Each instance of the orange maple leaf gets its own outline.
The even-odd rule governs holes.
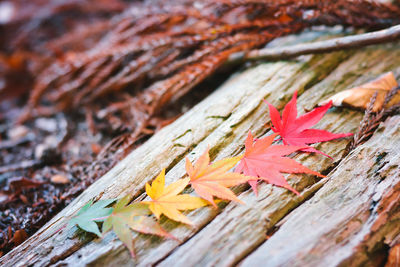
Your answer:
[[[146,186],[146,191],[148,195],[153,201],[143,201],[143,203],[148,204],[149,208],[155,216],[159,219],[161,214],[163,214],[173,220],[191,225],[193,223],[184,215],[179,211],[186,210],[190,210],[209,205],[208,202],[201,198],[192,196],[188,194],[177,195],[189,184],[189,178],[179,179],[179,180],[165,187],[165,168],[153,182],[151,186],[147,183]]]
[[[189,159],[186,157],[186,171],[189,176],[191,185],[197,194],[211,203],[216,207],[213,196],[223,199],[235,201],[244,204],[241,200],[237,198],[235,194],[227,187],[229,187],[244,183],[255,177],[248,177],[239,173],[227,172],[237,164],[243,156],[239,156],[220,160],[210,165],[209,148],[207,148],[205,152],[201,155],[197,161],[193,166]]]

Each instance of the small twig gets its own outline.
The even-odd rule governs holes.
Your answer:
[[[319,41],[311,43],[306,43],[290,46],[274,48],[266,48],[257,50],[253,50],[247,53],[243,52],[237,53],[230,57],[229,62],[256,60],[276,60],[289,58],[307,54],[326,53],[346,49],[361,47],[389,42],[400,39],[400,25],[397,25],[383,30],[367,33],[331,39],[329,40]]]

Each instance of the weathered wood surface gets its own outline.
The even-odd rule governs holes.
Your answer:
[[[357,148],[344,160],[339,164],[330,176],[328,182],[312,198],[290,214],[276,233],[254,252],[245,259],[240,266],[259,266],[266,263],[270,266],[378,266],[385,262],[385,245],[389,245],[400,232],[400,115],[388,119],[368,142]]]
[[[194,160],[209,144],[213,159],[239,154],[249,128],[258,135],[265,133],[264,125],[268,117],[266,105],[262,103],[263,98],[282,108],[296,90],[300,92],[299,106],[309,109],[322,100],[337,92],[375,77],[388,70],[399,72],[400,54],[396,46],[378,46],[358,52],[340,52],[318,56],[308,56],[286,62],[264,63],[233,77],[218,90],[171,125],[166,127],[129,155],[108,173],[89,188],[71,204],[22,245],[0,259],[0,265],[11,266],[44,266],[53,264],[113,266],[124,265],[166,265],[172,263],[176,265],[229,265],[239,262],[265,241],[266,234],[274,229],[276,223],[314,194],[329,178],[322,181],[309,176],[291,175],[289,180],[302,194],[301,198],[283,189],[264,184],[260,186],[260,194],[258,198],[245,186],[235,188],[247,205],[243,206],[231,203],[218,210],[208,207],[188,213],[195,226],[191,228],[165,219],[162,225],[180,240],[181,244],[173,240],[166,240],[138,234],[136,239],[137,261],[131,259],[128,252],[112,233],[107,234],[103,240],[95,240],[89,243],[67,238],[63,231],[56,233],[74,213],[90,199],[118,197],[129,194],[139,199],[143,198],[143,189],[146,182],[151,181],[162,168],[167,168],[166,182],[170,183],[184,176],[184,155]],[[337,132],[355,131],[362,116],[361,112],[345,109],[337,109],[328,113],[318,127]],[[305,165],[315,170],[327,173],[338,163],[319,155],[300,155],[296,158]],[[333,156],[336,161],[340,159],[348,139],[322,144],[319,148]]]
[[[161,267],[173,264],[177,266],[193,265],[204,266],[218,265],[225,266],[236,263],[264,241],[268,232],[274,230],[275,224],[289,212],[305,200],[299,199],[287,192],[279,190],[271,190],[270,185],[262,184],[260,188],[260,197],[256,198],[250,190],[241,194],[241,199],[248,205],[242,206],[232,203],[215,219],[186,243],[173,252],[170,256],[160,263]],[[357,66],[356,61],[360,58],[355,57],[342,64],[319,84],[308,90],[299,98],[299,103],[306,107],[310,107],[324,97],[321,89],[326,88],[339,77],[347,70],[349,75]],[[346,113],[342,111],[329,114],[320,124],[319,127],[338,132],[352,131],[360,119],[359,114],[352,112]],[[307,166],[311,166],[315,170],[325,173],[333,166],[332,162],[318,155],[300,155],[297,159]],[[316,183],[307,176],[291,175],[292,179],[297,181],[297,186],[303,190],[303,197],[307,198],[318,190],[324,181]],[[344,141],[324,144],[322,150],[334,156],[335,159],[339,159],[346,143],[345,139]],[[257,266],[262,266],[269,261],[259,261]]]

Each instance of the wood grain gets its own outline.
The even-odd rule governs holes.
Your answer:
[[[303,189],[303,198],[299,199],[294,195],[282,189],[273,188],[269,185],[263,184],[260,188],[260,197],[256,198],[250,190],[240,195],[241,199],[248,205],[242,206],[232,203],[209,224],[186,243],[173,252],[170,256],[160,263],[160,266],[195,266],[229,266],[236,263],[259,245],[265,241],[270,231],[274,231],[275,224],[292,210],[301,204],[305,199],[313,195],[329,178],[318,183],[306,175],[290,175],[289,179],[296,180],[297,188]],[[341,75],[345,76],[358,68],[356,62],[363,56],[359,54],[345,61],[334,71],[320,83],[306,91],[299,99],[299,105],[311,107],[325,97],[321,88],[327,88],[327,85],[335,81]],[[328,129],[334,132],[342,132],[353,131],[360,119],[360,114],[353,111],[340,110],[326,115],[319,125],[320,128]],[[296,158],[309,168],[325,173],[336,164],[319,155],[302,155]],[[330,142],[324,144],[322,150],[338,159],[342,158],[341,154],[346,144],[346,140]],[[263,266],[266,260],[258,262],[258,266]],[[340,90],[341,86],[337,85],[335,89]],[[371,67],[371,72],[376,67]]]

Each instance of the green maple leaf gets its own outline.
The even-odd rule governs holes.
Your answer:
[[[114,207],[114,209],[108,218],[103,222],[102,232],[104,233],[112,229],[120,240],[124,243],[130,252],[132,257],[134,257],[134,244],[132,234],[130,230],[133,230],[140,233],[157,235],[162,237],[175,238],[164,230],[157,222],[154,218],[147,216],[152,213],[144,203],[134,203],[127,205],[130,201],[130,197],[126,196],[118,201]]]
[[[98,226],[96,222],[102,222],[113,212],[113,208],[108,208],[106,207],[115,201],[115,199],[106,199],[104,200],[100,200],[93,204],[93,201],[89,201],[86,205],[82,207],[76,215],[69,220],[67,227],[67,229],[70,229],[76,225],[81,229],[87,232],[93,233],[100,237],[102,236],[99,230]]]

